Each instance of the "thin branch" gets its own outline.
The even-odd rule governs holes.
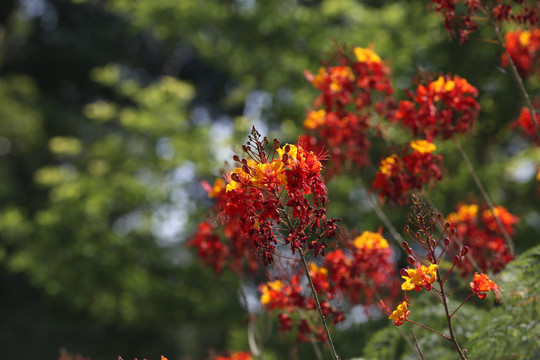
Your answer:
[[[424,357],[422,352],[418,343],[418,341],[415,334],[413,330],[411,330],[412,335],[414,339],[416,347],[419,353],[421,360],[424,360]]]
[[[309,269],[305,260],[303,253],[299,251],[301,259],[303,264],[307,279],[308,279],[312,292],[313,298],[315,301],[318,311],[320,317],[322,322],[327,339],[331,349],[334,360],[339,360],[339,357],[336,351],[331,337],[330,332],[326,323],[326,319],[322,311],[322,310],[315,287],[314,287],[312,279],[309,273]]]
[[[491,212],[507,243],[507,246],[511,254],[514,254],[514,245],[513,241],[499,218],[496,213],[495,208],[492,202],[474,168],[468,156],[461,145],[459,138],[455,137],[455,143],[457,148],[465,162],[466,166],[468,167],[469,171],[488,206]]]

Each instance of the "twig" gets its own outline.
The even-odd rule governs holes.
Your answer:
[[[306,275],[311,288],[313,297],[315,301],[318,311],[320,317],[323,324],[324,330],[329,344],[331,349],[334,360],[339,360],[339,357],[336,351],[331,337],[330,332],[326,323],[326,319],[322,311],[322,310],[315,287],[314,287],[312,279],[309,273],[309,271],[303,252],[299,251]]]
[[[413,330],[411,330],[411,332],[415,342],[417,350],[418,350],[421,360],[424,360],[424,357],[422,352],[418,343],[418,341]]]
[[[512,255],[514,254],[514,244],[510,236],[496,213],[495,208],[492,202],[474,168],[468,156],[461,145],[460,141],[458,137],[455,137],[455,143],[457,148],[465,162],[474,181],[480,191],[490,210],[507,243],[507,247]]]

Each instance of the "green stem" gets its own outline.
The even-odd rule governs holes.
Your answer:
[[[511,238],[498,216],[496,215],[495,208],[492,202],[474,168],[468,156],[461,145],[459,138],[456,137],[455,142],[457,148],[465,162],[466,166],[468,167],[469,171],[488,206],[495,220],[505,239],[507,243],[507,246],[511,254],[514,254],[514,244]]]
[[[331,337],[330,332],[326,323],[326,319],[322,311],[316,290],[315,289],[312,279],[309,273],[309,269],[305,260],[305,257],[301,250],[299,251],[304,268],[306,275],[312,291],[313,298],[315,301],[318,311],[320,317],[322,322],[327,339],[331,349],[334,360],[339,360],[339,357],[336,351]]]

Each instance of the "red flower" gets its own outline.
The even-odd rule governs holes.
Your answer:
[[[440,181],[442,178],[440,167],[442,163],[442,156],[431,154],[437,148],[434,144],[425,140],[410,141],[410,147],[402,158],[399,154],[394,154],[386,158],[381,161],[373,183],[373,188],[380,191],[379,196],[383,199],[387,199],[399,204],[404,204],[408,203],[410,191],[416,189],[420,189],[434,180]]]
[[[521,110],[520,115],[516,121],[512,125],[515,127],[520,127],[523,132],[528,136],[534,139],[535,143],[540,146],[540,138],[537,136],[534,123],[533,123],[530,110],[528,107],[523,107]],[[536,113],[535,116],[537,124],[540,124],[540,114]]]
[[[471,288],[473,293],[477,294],[480,299],[484,299],[486,296],[488,291],[493,291],[496,295],[499,301],[499,290],[500,290],[499,286],[494,283],[487,275],[475,273],[474,277],[473,282],[470,283]]]
[[[518,29],[514,31],[509,31],[505,37],[505,47],[517,68],[520,75],[525,79],[540,69],[540,63],[537,58],[540,54],[540,29],[522,31]],[[503,54],[501,60],[503,66],[508,67],[508,59],[505,54]]]
[[[431,141],[437,136],[447,139],[451,138],[455,133],[461,134],[471,129],[480,110],[480,105],[475,99],[478,94],[477,89],[462,78],[455,76],[439,76],[437,80],[425,85],[419,85],[412,97],[412,101],[401,101],[395,118],[401,120],[405,126],[409,128],[415,137],[423,133],[427,140]]]
[[[489,210],[480,211],[480,207],[475,204],[467,205],[463,204],[458,206],[457,212],[448,215],[447,220],[456,231],[458,237],[461,241],[462,245],[469,248],[469,254],[474,260],[480,269],[485,272],[491,271],[496,273],[502,270],[507,263],[513,260],[513,256],[508,249],[492,214]],[[518,218],[511,214],[503,206],[497,206],[495,211],[508,233],[510,234],[514,233],[514,225],[518,222]],[[463,258],[463,260],[458,263],[463,275],[470,274],[473,270],[473,266],[467,258]]]

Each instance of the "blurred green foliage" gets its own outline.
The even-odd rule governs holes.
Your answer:
[[[317,71],[323,57],[329,59],[335,43],[374,48],[392,69],[398,96],[403,98],[419,68],[434,72],[457,73],[479,88],[483,111],[474,134],[463,142],[494,199],[522,218],[516,243],[520,252],[537,242],[540,225],[534,178],[516,178],[517,171],[540,164],[540,152],[531,149],[508,127],[522,104],[511,78],[499,69],[499,49],[483,39],[493,35],[485,29],[465,45],[449,42],[439,17],[427,9],[426,1],[280,0],[175,1],[75,0],[2,1],[0,24],[0,266],[1,299],[0,346],[4,358],[56,358],[60,347],[98,359],[166,356],[170,359],[204,358],[210,349],[246,350],[245,310],[239,305],[238,282],[229,272],[217,278],[207,269],[201,269],[184,246],[187,239],[209,204],[199,182],[217,175],[224,155],[233,144],[240,146],[252,122],[265,126],[270,137],[279,135],[281,141],[292,141],[302,132],[302,120],[316,93],[304,78],[303,70]],[[359,323],[335,335],[346,356],[361,355],[371,333],[384,326],[365,348],[366,358],[393,358],[414,352],[385,321]],[[331,216],[343,218],[344,226],[376,230],[381,224],[366,204],[365,195],[351,177],[344,176],[330,181]],[[450,173],[428,194],[443,213],[454,210],[456,202],[479,198],[467,171],[451,142],[439,145]],[[268,345],[268,358],[291,357],[292,338],[275,335]],[[403,223],[407,209],[385,208],[398,229]],[[386,151],[383,144],[374,144],[373,160]],[[432,347],[432,357],[444,358],[444,348]],[[300,346],[298,354],[309,358],[312,349]],[[481,317],[477,310],[466,309],[463,316]],[[419,331],[418,337],[429,343],[431,338]],[[466,321],[462,331],[467,337],[471,330]],[[532,91],[538,87],[537,79],[528,84]],[[424,316],[433,318],[427,306]],[[406,140],[398,130],[396,138]]]

